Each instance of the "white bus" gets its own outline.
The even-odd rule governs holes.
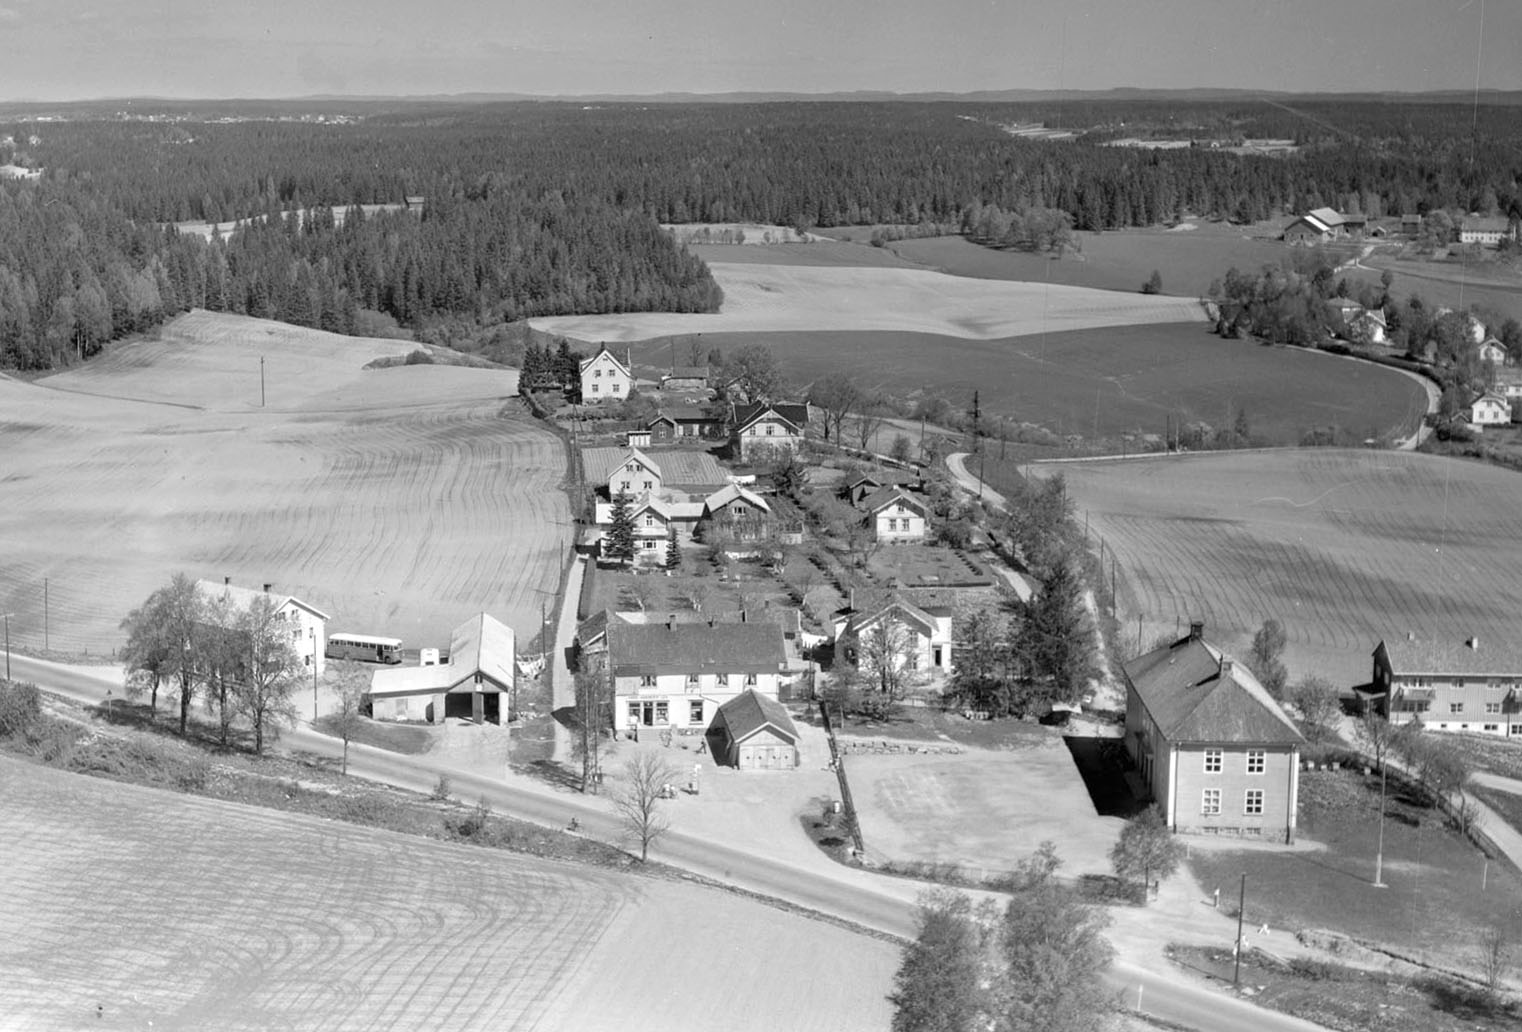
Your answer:
[[[401,664],[401,639],[358,634],[340,633],[328,636],[325,654],[327,658],[390,664]]]

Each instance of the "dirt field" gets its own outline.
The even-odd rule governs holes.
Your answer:
[[[540,601],[555,590],[571,532],[563,493],[564,455],[560,441],[519,410],[514,372],[431,366],[362,370],[373,357],[409,350],[405,342],[345,338],[258,320],[198,312],[174,320],[159,340],[130,345],[95,363],[29,385],[0,378],[0,450],[6,504],[0,508],[0,611],[11,612],[12,640],[39,649],[43,642],[43,579],[49,580],[49,642],[55,651],[106,653],[119,642],[121,617],[177,571],[254,586],[270,582],[332,614],[331,630],[395,635],[411,646],[446,643],[450,628],[476,611],[487,610],[528,636],[538,628]],[[266,405],[260,408],[261,358]]]
[[[1252,633],[1269,616],[1281,620],[1290,637],[1286,659],[1292,678],[1318,672],[1349,685],[1370,680],[1370,654],[1381,638],[1406,634],[1451,639],[1507,640],[1515,635],[1515,615],[1522,607],[1522,513],[1518,475],[1500,468],[1416,453],[1319,449],[1289,452],[1221,454],[1061,466],[1077,509],[1120,558],[1122,625],[1131,634],[1140,612],[1147,641],[1203,618],[1209,639],[1244,656]],[[1036,466],[1037,473],[1056,472],[1059,466]]]
[[[674,334],[849,330],[906,331],[982,340],[1080,328],[1166,322],[1205,321],[1200,305],[1191,300],[1066,286],[978,279],[910,269],[714,263],[709,266],[726,297],[718,314],[643,313],[553,317],[530,321],[538,329],[590,342],[627,342]]]
[[[869,852],[895,860],[950,862],[991,872],[1006,872],[1044,840],[1053,839],[1064,862],[1062,874],[1111,873],[1108,853],[1124,823],[1120,818],[1098,816],[1070,754],[1055,734],[1036,745],[1005,752],[973,750],[961,755],[850,755],[847,767]]]
[[[1418,425],[1427,403],[1424,389],[1395,370],[1327,355],[1218,338],[1196,323],[1092,329],[991,341],[912,333],[828,333],[702,334],[702,346],[732,350],[752,341],[769,345],[788,377],[803,384],[839,369],[851,373],[859,383],[908,398],[926,392],[943,396],[966,408],[977,389],[984,412],[1041,424],[1058,433],[1109,436],[1132,430],[1162,435],[1169,417],[1221,427],[1233,425],[1235,414],[1246,410],[1252,434],[1266,443],[1298,443],[1306,429],[1336,424],[1365,437],[1404,437]],[[655,365],[668,360],[665,340],[633,345],[634,361]],[[910,436],[918,442],[918,423]]]
[[[137,788],[0,760],[0,837],[6,842],[7,878],[0,882],[0,909],[8,918],[0,959],[6,994],[0,1026],[9,1029],[431,1029],[653,1030],[698,1026],[717,1013],[742,1014],[745,1027],[802,1029],[885,1028],[891,1012],[884,995],[899,957],[894,946],[717,891]]]

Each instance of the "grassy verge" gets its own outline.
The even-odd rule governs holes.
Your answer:
[[[943,710],[935,706],[900,706],[892,717],[886,720],[876,720],[857,715],[847,716],[836,728],[842,736],[884,739],[889,741],[949,743],[971,748],[996,749],[1017,749],[1033,747],[1061,737],[1060,730],[1013,718],[983,721],[966,719],[956,712]],[[818,720],[812,708],[804,719],[808,721]]]
[[[1506,866],[1490,861],[1467,840],[1449,829],[1441,813],[1391,790],[1384,822],[1382,875],[1386,888],[1372,886],[1379,849],[1380,790],[1378,777],[1346,770],[1303,773],[1300,791],[1300,836],[1325,848],[1294,850],[1195,850],[1189,864],[1207,892],[1221,885],[1223,898],[1234,899],[1241,875],[1246,874],[1246,923],[1292,933],[1313,929],[1336,929],[1365,942],[1387,945],[1405,955],[1453,966],[1474,965],[1468,954],[1478,932],[1499,926],[1516,942],[1522,934],[1522,880]]]
[[[432,748],[438,737],[438,728],[361,719],[351,737],[351,742],[375,747],[402,754],[419,755],[427,752]],[[316,729],[333,737],[340,737],[335,728],[337,720],[335,714],[320,718],[315,724]]]
[[[1522,795],[1482,786],[1477,786],[1470,789],[1473,795],[1492,809],[1507,824],[1512,828],[1522,830]]]
[[[1251,947],[1244,953],[1241,968],[1242,992],[1259,1005],[1345,1032],[1463,1032],[1515,1029],[1522,1020],[1522,1008],[1513,1000],[1475,984],[1436,974],[1397,975],[1386,971],[1370,971],[1323,961],[1298,959],[1285,963]],[[1235,960],[1229,948],[1186,947],[1174,945],[1168,953],[1178,964],[1214,980],[1231,983]]]
[[[467,806],[437,798],[429,798],[339,775],[330,761],[308,761],[269,756],[260,759],[235,750],[212,750],[210,729],[195,728],[190,740],[158,733],[151,722],[122,724],[112,712],[44,702],[35,687],[0,680],[0,752],[55,768],[120,781],[438,839],[466,842],[547,858],[622,868],[636,863],[625,851],[593,840],[490,813],[489,806]]]
[[[1461,751],[1476,769],[1507,778],[1522,780],[1522,746],[1513,741],[1485,735],[1455,733],[1445,737],[1443,741],[1452,743],[1455,748]]]

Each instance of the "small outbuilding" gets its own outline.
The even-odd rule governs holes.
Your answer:
[[[448,717],[472,720],[477,723],[506,723],[511,714],[503,696],[510,695],[514,687],[516,651],[514,630],[483,612],[453,629],[448,663],[435,665],[375,670],[368,695],[375,719],[408,720],[440,724]]]
[[[775,699],[752,690],[748,690],[719,707],[712,730],[719,740],[715,749],[715,757],[740,770],[791,770],[798,766],[797,732],[785,708]]]

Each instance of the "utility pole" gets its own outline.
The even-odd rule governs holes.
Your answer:
[[[1240,975],[1241,957],[1243,950],[1243,927],[1245,904],[1245,884],[1247,875],[1244,871],[1241,876],[1241,885],[1239,895],[1239,903],[1238,926],[1235,953],[1235,961],[1233,983],[1235,989],[1240,987]]]
[[[309,627],[309,634],[312,644],[312,653],[311,660],[313,675],[313,718],[314,724],[318,718],[318,655],[317,650],[318,644],[315,637],[315,627]]]
[[[44,652],[50,652],[49,633],[49,583],[48,578],[44,577]]]
[[[1380,756],[1381,777],[1381,796],[1380,819],[1376,860],[1376,871],[1372,887],[1388,887],[1382,880],[1384,823],[1385,819],[1386,801],[1387,764],[1383,756],[1383,749]]]
[[[260,375],[261,397],[261,408],[265,406],[265,361],[264,356],[260,355]]]
[[[3,613],[5,640],[6,668],[6,680],[11,680],[10,653],[9,624],[9,617],[12,613]]]

